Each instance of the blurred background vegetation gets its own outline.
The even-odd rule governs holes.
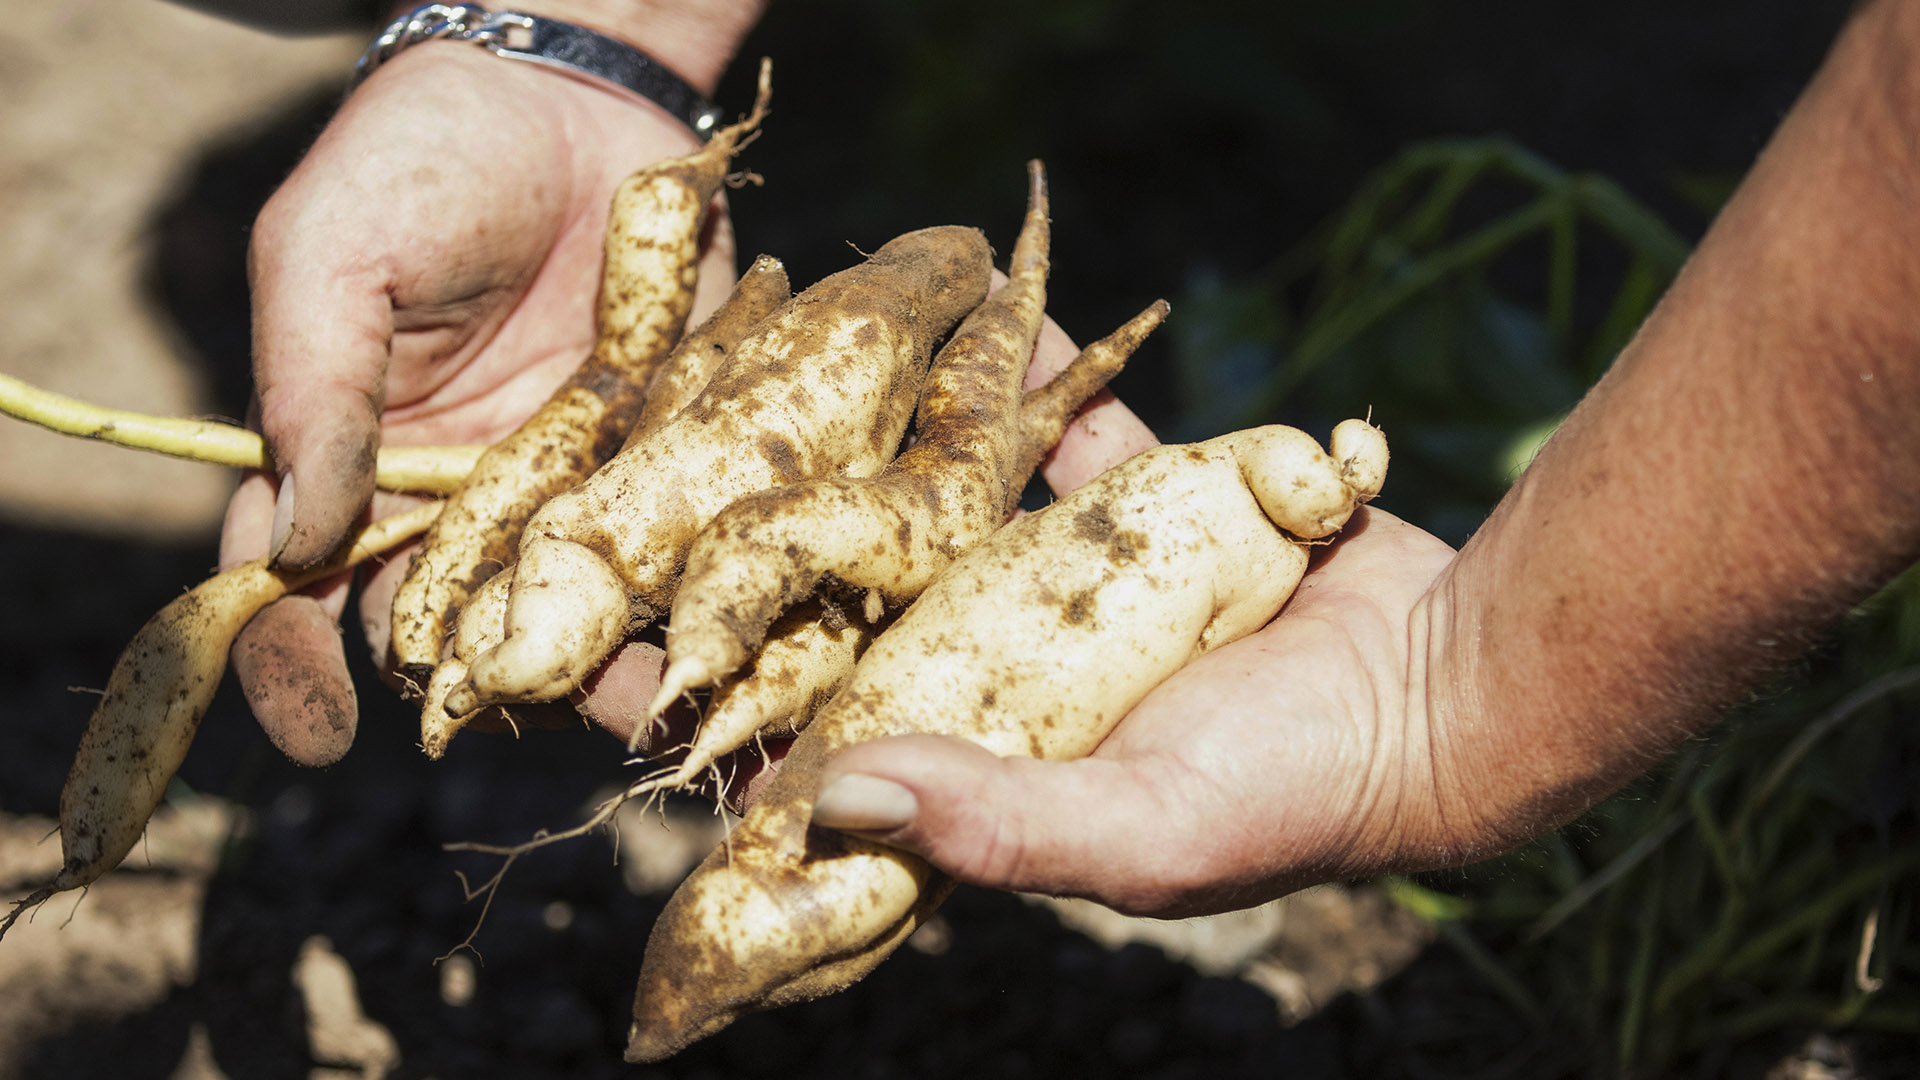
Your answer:
[[[743,251],[779,254],[798,283],[816,279],[903,230],[946,221],[981,225],[1005,252],[1018,222],[1025,159],[1049,163],[1055,222],[1052,314],[1085,341],[1164,295],[1174,315],[1115,387],[1166,438],[1193,438],[1275,419],[1318,431],[1368,409],[1395,441],[1395,471],[1380,504],[1458,545],[1471,535],[1532,448],[1607,365],[1657,298],[1823,55],[1849,5],[1836,0],[1561,5],[1494,0],[1291,0],[1283,2],[821,0],[776,4],[743,53],[776,58],[775,116],[741,163],[767,180],[732,197]],[[1492,864],[1392,885],[1403,902],[1437,921],[1445,944],[1379,992],[1341,1006],[1356,1031],[1346,1074],[1375,1077],[1920,1076],[1915,775],[1920,766],[1920,581],[1911,574],[1860,610],[1716,730],[1570,828]],[[332,109],[330,97],[277,131],[212,155],[159,228],[153,289],[218,377],[219,412],[240,415],[246,394],[247,330],[234,317],[246,223]],[[749,101],[751,64],[738,64],[719,96],[731,108]]]
[[[1080,339],[1095,337],[1158,295],[1173,301],[1174,317],[1117,388],[1166,437],[1193,438],[1274,419],[1318,430],[1366,409],[1395,438],[1395,475],[1380,503],[1457,544],[1469,537],[1535,445],[1609,363],[1659,295],[1818,62],[1848,7],[1840,2],[1541,4],[1383,0],[1236,2],[889,3],[829,0],[775,7],[746,52],[777,57],[776,116],[746,162],[768,181],[734,199],[744,251],[777,251],[804,282],[846,263],[847,250],[936,220],[981,223],[1003,251],[1017,222],[1021,161],[1042,156],[1050,166],[1055,218],[1054,316]],[[1909,575],[1832,632],[1822,646],[1707,737],[1572,827],[1494,864],[1395,886],[1405,901],[1439,921],[1449,948],[1357,1010],[1378,1036],[1356,1074],[1417,1076],[1920,1075],[1915,774],[1920,765],[1920,581]],[[743,64],[721,97],[746,101]]]

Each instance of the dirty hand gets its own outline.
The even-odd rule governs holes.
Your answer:
[[[1451,860],[1473,839],[1470,820],[1450,823],[1427,734],[1420,627],[1423,598],[1454,557],[1446,543],[1382,511],[1364,507],[1315,562],[1281,616],[1258,633],[1194,660],[1142,700],[1089,758],[1064,762],[1000,757],[966,740],[929,735],[898,736],[850,747],[825,767],[814,823],[900,821],[899,827],[860,834],[916,853],[963,881],[1007,889],[1088,897],[1128,914],[1181,917],[1246,907],[1320,881]]]
[[[256,416],[280,475],[250,474],[229,504],[222,540],[223,567],[268,553],[280,567],[300,568],[321,561],[368,512],[391,513],[388,495],[373,501],[373,456],[378,445],[484,443],[513,431],[591,348],[604,223],[613,189],[634,168],[696,148],[696,136],[663,110],[564,76],[455,43],[428,42],[400,53],[358,88],[257,220],[251,250]],[[251,623],[234,649],[234,664],[251,706],[278,747],[303,764],[330,764],[352,743],[356,704],[335,622],[346,605],[345,576],[275,604]],[[744,3],[736,25],[653,51],[708,94],[758,7]],[[733,244],[728,219],[715,213],[705,244],[696,321],[717,303],[733,280]],[[404,552],[372,573],[360,605],[377,663],[385,660],[388,601],[407,560]],[[551,14],[591,22],[570,10]]]

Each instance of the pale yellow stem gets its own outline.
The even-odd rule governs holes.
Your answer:
[[[0,412],[62,433],[191,460],[243,468],[269,468],[264,441],[257,433],[228,423],[160,416],[103,407],[33,386],[14,377],[0,374]],[[388,447],[380,449],[376,467],[376,485],[383,490],[445,495],[458,488],[485,448],[481,446],[435,446],[431,447]]]
[[[373,521],[359,533],[344,555],[295,579],[292,588],[299,588],[332,572],[355,565],[369,558],[383,554],[426,531],[446,505],[443,500],[420,505],[409,510]]]

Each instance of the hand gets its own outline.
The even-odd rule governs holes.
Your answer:
[[[916,853],[962,881],[1007,889],[1089,897],[1125,913],[1175,918],[1249,906],[1319,881],[1456,860],[1472,840],[1474,821],[1449,817],[1458,800],[1441,800],[1439,747],[1428,738],[1425,599],[1454,557],[1448,545],[1385,512],[1363,508],[1314,563],[1282,614],[1258,633],[1198,658],[1143,699],[1088,759],[1060,762],[998,757],[966,740],[930,735],[897,736],[848,748],[824,769],[822,791],[851,773],[905,786],[918,809],[906,827],[868,836]]]
[[[1913,402],[1920,399],[1920,332],[1912,299],[1920,282],[1911,181],[1920,141],[1909,101],[1920,77],[1920,2],[1861,4],[1823,66],[1652,316],[1456,559],[1439,541],[1378,511],[1364,512],[1317,561],[1294,599],[1264,631],[1193,662],[1143,701],[1088,760],[1061,763],[998,759],[968,744],[915,735],[852,747],[824,769],[823,789],[856,772],[904,785],[916,803],[912,822],[875,838],[918,852],[964,881],[1091,897],[1128,912],[1178,916],[1250,904],[1317,880],[1461,863],[1498,852],[1571,818],[1696,733],[1843,614],[1920,557],[1920,441],[1912,437]]]
[[[249,475],[230,504],[222,539],[223,566],[271,552],[278,566],[304,567],[322,559],[367,512],[372,495],[372,455],[379,444],[489,443],[514,429],[583,358],[591,347],[603,228],[612,191],[631,170],[696,148],[693,133],[658,109],[529,65],[503,61],[470,47],[431,43],[405,51],[358,89],[259,217],[251,251],[257,417],[282,476]],[[235,666],[252,706],[276,744],[303,763],[323,764],[343,754],[352,737],[354,702],[335,622],[344,608],[348,583],[344,576],[274,605],[251,623],[235,649]],[[732,233],[724,214],[715,214],[706,241],[695,320],[718,303],[733,279]],[[372,573],[360,609],[377,659],[384,659],[388,601],[407,562],[403,552]]]

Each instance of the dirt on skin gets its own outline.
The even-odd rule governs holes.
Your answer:
[[[318,1065],[299,959],[317,934],[350,966],[365,1015],[393,1034],[405,1076],[837,1076],[1260,1075],[1282,1061],[1300,1077],[1334,1076],[1368,1044],[1370,1024],[1352,1003],[1288,1029],[1271,994],[1229,970],[1195,969],[1173,944],[1067,930],[1054,914],[1003,895],[964,889],[898,954],[852,991],[808,1005],[750,1017],[649,1074],[620,1063],[642,944],[669,890],[718,840],[719,820],[695,804],[673,804],[668,828],[633,809],[614,838],[553,847],[517,863],[476,942],[486,963],[433,962],[471,930],[479,905],[464,903],[455,870],[485,877],[493,862],[442,851],[449,841],[525,839],[534,828],[568,825],[606,786],[632,778],[614,742],[587,730],[468,740],[435,764],[419,754],[416,716],[373,676],[356,635],[347,645],[364,712],[354,751],[324,771],[291,766],[252,720],[231,679],[217,697],[165,807],[122,869],[20,921],[0,948],[0,1077],[111,1076],[135,1060],[183,1077],[308,1075]],[[107,404],[164,413],[240,415],[246,386],[245,224],[322,120],[365,36],[279,40],[152,0],[0,1],[8,38],[0,122],[0,297],[8,328],[0,371]],[[17,896],[61,866],[52,818],[81,731],[118,652],[152,614],[214,568],[214,529],[233,478],[223,470],[79,442],[9,421],[0,424],[0,591],[15,614],[0,626],[0,887]],[[1309,919],[1265,916],[1240,929],[1248,955],[1326,955]],[[1347,936],[1403,951],[1425,931],[1375,919],[1357,902]],[[154,295],[184,290],[206,307],[163,309]],[[180,272],[163,291],[150,286],[160,265]],[[176,320],[210,353],[196,356]]]
[[[314,768],[336,764],[351,747],[358,724],[357,692],[347,669],[336,659],[330,663],[312,658],[329,656],[326,638],[339,638],[339,629],[316,600],[298,595],[267,606],[246,625],[236,639],[228,661],[238,680],[245,685],[256,716],[274,720],[266,731],[276,747],[294,761]]]

